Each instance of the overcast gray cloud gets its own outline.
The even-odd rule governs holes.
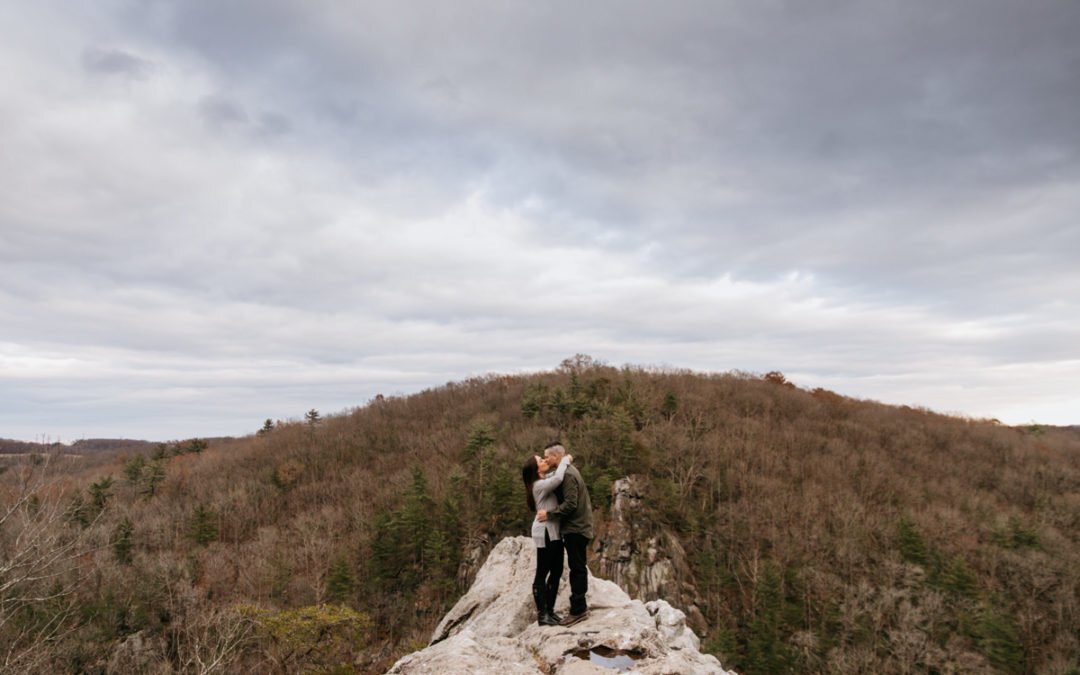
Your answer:
[[[267,417],[294,418],[313,406],[327,413],[363,403],[377,393],[405,393],[475,374],[548,368],[578,351],[615,363],[666,365],[707,370],[782,370],[797,383],[864,397],[1016,422],[1080,423],[1080,223],[1080,41],[1080,6],[1071,0],[592,3],[385,3],[119,0],[76,7],[56,1],[0,6],[0,421],[0,438],[135,436],[159,439],[249,432]]]

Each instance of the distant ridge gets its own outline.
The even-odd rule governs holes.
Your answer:
[[[122,451],[148,451],[157,446],[160,442],[137,439],[117,439],[105,438],[79,439],[69,444],[58,442],[34,442],[0,438],[0,455],[30,454],[51,453],[84,455],[99,454]],[[232,437],[203,438],[210,443],[232,440]]]

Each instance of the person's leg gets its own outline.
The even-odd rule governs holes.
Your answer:
[[[537,560],[532,589],[533,598],[537,608],[537,620],[542,626],[547,618],[546,595],[546,587],[545,582],[549,569],[549,555],[545,548],[536,547]]]
[[[555,603],[557,596],[563,569],[563,556],[564,548],[562,540],[557,540],[548,542],[549,554],[549,569],[546,590],[546,602],[548,614],[556,621],[560,621],[562,618],[555,613]]]
[[[552,544],[545,534],[546,547],[537,547],[537,567],[534,576],[532,591],[537,610],[537,620],[540,625],[557,625],[558,621],[552,618],[548,607],[547,596],[547,580],[551,571],[553,556]],[[561,563],[562,550],[560,546],[558,553],[560,567]]]
[[[563,534],[563,540],[569,568],[569,579],[571,591],[570,602],[570,615],[583,615],[587,610],[586,596],[588,588],[588,573],[586,561],[586,556],[589,540],[584,536],[573,533]]]
[[[546,579],[548,568],[548,557],[545,548],[536,546],[536,567],[533,584],[534,587],[543,587]]]

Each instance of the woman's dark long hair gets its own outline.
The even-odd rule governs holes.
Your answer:
[[[539,478],[539,472],[537,462],[535,456],[530,456],[526,463],[522,466],[522,476],[526,489],[526,500],[528,507],[532,512],[536,512],[536,506],[533,494],[533,485]]]

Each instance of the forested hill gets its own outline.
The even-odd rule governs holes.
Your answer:
[[[554,436],[569,445],[603,520],[614,480],[633,473],[647,486],[641,535],[672,535],[686,552],[685,587],[690,588],[704,648],[740,672],[1067,672],[1080,661],[1080,437],[1070,430],[1031,426],[1016,428],[800,389],[775,372],[763,376],[606,367],[581,356],[548,373],[477,378],[404,397],[380,397],[348,414],[268,426],[248,438],[213,443],[198,452],[130,454],[117,464],[69,479],[54,528],[60,541],[93,552],[76,558],[55,588],[58,604],[16,608],[20,625],[65,627],[58,639],[34,645],[42,668],[89,672],[106,661],[127,658],[133,634],[175,668],[193,670],[212,656],[230,668],[380,672],[399,656],[423,645],[437,621],[467,587],[487,551],[503,536],[528,532],[519,467]],[[0,649],[24,657],[35,633],[3,630]],[[12,522],[2,533],[11,542]]]

